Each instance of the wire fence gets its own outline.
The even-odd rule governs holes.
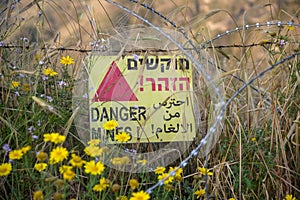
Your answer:
[[[281,26],[300,28],[300,24],[292,22],[272,21],[261,23],[257,23],[241,26],[224,32],[211,39],[200,44],[196,44],[186,33],[184,29],[180,28],[177,24],[147,4],[141,3],[135,0],[127,0],[130,2],[150,11],[159,17],[164,21],[169,24],[175,29],[181,33],[184,38],[186,38],[191,47],[187,48],[179,43],[161,28],[151,22],[146,18],[133,11],[133,10],[111,0],[104,0],[108,3],[115,6],[130,15],[135,17],[158,32],[175,45],[177,49],[166,50],[164,49],[155,49],[156,52],[165,52],[180,51],[192,62],[194,67],[204,76],[208,85],[216,96],[217,100],[216,105],[219,109],[219,113],[216,113],[216,117],[206,134],[184,160],[177,166],[175,170],[170,173],[171,174],[145,190],[150,194],[155,189],[163,184],[170,176],[174,176],[176,172],[179,168],[183,168],[187,166],[190,159],[196,157],[201,150],[207,143],[216,131],[223,118],[226,109],[239,94],[248,87],[250,87],[256,92],[261,94],[260,90],[252,85],[254,81],[264,76],[268,72],[288,61],[291,60],[300,55],[300,51],[297,51],[281,59],[268,67],[249,80],[245,81],[239,77],[231,74],[233,78],[243,83],[243,85],[237,90],[226,101],[220,92],[220,91],[206,70],[199,61],[190,51],[192,51],[201,57],[202,50],[209,49],[241,48],[246,48],[259,46],[270,45],[277,43],[273,41],[268,41],[261,43],[240,44],[218,45],[214,45],[215,42],[234,33],[241,32],[246,32],[252,29],[266,27],[283,27]],[[102,51],[95,49],[68,48],[62,47],[52,48],[42,47],[41,50],[66,51],[72,51],[82,53],[88,53]],[[10,49],[21,48],[29,49],[31,45],[13,45],[1,43],[0,48]],[[132,51],[124,50],[123,53],[135,53]],[[147,51],[146,49],[136,49],[140,52]],[[226,70],[218,66],[218,68],[224,72],[228,72]],[[269,99],[267,95],[262,94],[263,98]],[[0,14],[5,11],[4,9]]]
[[[145,191],[150,194],[156,188],[164,184],[164,181],[168,179],[170,176],[174,176],[179,168],[183,168],[187,165],[189,160],[198,155],[198,154],[201,149],[207,142],[212,135],[215,134],[218,125],[221,121],[225,112],[226,108],[246,87],[250,86],[253,82],[278,66],[295,57],[300,54],[300,51],[294,53],[282,59],[264,70],[258,74],[250,80],[242,85],[229,99],[225,102],[218,88],[211,79],[211,78],[195,57],[188,52],[186,50],[183,46],[175,41],[170,35],[166,33],[159,27],[155,25],[145,18],[130,9],[115,2],[110,0],[105,1],[113,5],[135,17],[153,28],[163,35],[169,40],[173,43],[191,60],[194,65],[202,74],[206,79],[207,82],[217,96],[219,101],[217,106],[221,108],[219,113],[217,115],[215,120],[204,138],[202,138],[198,144],[182,162],[177,166],[175,170],[170,173],[170,175],[159,181]],[[246,25],[242,27],[238,27],[232,30],[229,30],[202,44],[200,49],[204,49],[215,41],[225,36],[238,31],[243,30],[248,30],[252,28],[266,27],[275,26],[293,26],[300,27],[300,24],[295,24],[292,22],[281,22],[279,21],[277,22],[256,23],[251,25]],[[177,25],[166,17],[164,16],[153,8],[145,4],[142,4],[134,0],[129,1],[138,4],[157,15],[170,24],[175,28],[177,28]],[[181,32],[188,40],[192,45],[194,50],[199,54],[201,53],[195,46],[185,33]],[[229,45],[231,46],[218,47],[216,48],[233,47],[244,47],[249,45]],[[251,46],[255,46],[260,44],[249,44]]]

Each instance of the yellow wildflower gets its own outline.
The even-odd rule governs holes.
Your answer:
[[[21,151],[24,153],[22,154],[26,154],[31,148],[31,146],[27,145],[29,146],[26,146],[22,148],[21,147]]]
[[[111,120],[107,121],[105,124],[104,122],[103,128],[106,130],[111,130],[115,129],[118,125],[117,121],[113,120]]]
[[[51,142],[53,139],[53,135],[49,133],[46,133],[42,136],[44,136],[44,142]]]
[[[11,86],[12,89],[17,88],[20,84],[20,82],[14,81],[12,81]]]
[[[205,194],[205,190],[203,189],[199,189],[201,190],[196,190],[194,193],[194,195],[197,195],[196,199],[197,197],[197,199],[204,195]]]
[[[155,168],[157,169],[154,169],[155,174],[161,174],[165,172],[166,168],[161,166],[157,167]]]
[[[82,158],[78,156],[75,154],[70,155],[72,156],[72,160],[71,158],[70,162],[73,167],[76,167],[81,168],[82,166],[85,162],[85,161],[81,159]]]
[[[123,159],[120,157],[115,157],[117,158],[112,158],[111,161],[112,164],[115,165],[122,165],[123,163]]]
[[[171,183],[174,179],[174,177],[173,176],[169,176],[169,174],[167,173],[162,173],[162,174],[158,176],[158,179],[159,181],[164,179],[167,177],[169,177],[165,180],[164,181],[164,183],[165,185]]]
[[[137,189],[139,185],[139,182],[135,179],[130,179],[129,181],[129,185],[133,191],[134,190]]]
[[[116,198],[116,200],[128,200],[127,196],[122,195],[122,196]]]
[[[4,163],[0,165],[0,178],[1,176],[5,176],[9,175],[12,169],[12,167],[11,163]]]
[[[229,200],[235,200],[235,198],[229,198]]]
[[[12,150],[14,151],[10,151],[9,154],[9,159],[12,160],[20,160],[22,158],[23,154],[22,150]]]
[[[43,200],[44,198],[43,192],[40,190],[36,191],[35,191],[33,195],[33,200]]]
[[[115,193],[119,192],[121,187],[119,184],[116,183],[111,186],[111,191]]]
[[[48,133],[44,134],[44,141],[47,142],[51,142],[56,144],[63,143],[65,141],[66,137],[63,135],[58,134],[60,133]]]
[[[289,194],[285,196],[284,200],[297,200],[295,196],[294,198],[292,194]]]
[[[254,138],[253,136],[251,139],[252,142],[255,142],[256,140],[255,136]]]
[[[30,84],[26,83],[24,83],[22,87],[22,88],[25,92],[29,92],[31,87],[30,88]]]
[[[101,141],[100,139],[93,139],[89,141],[88,142],[89,145],[94,145],[94,146],[99,144]]]
[[[56,144],[61,143],[63,143],[66,139],[67,138],[63,135],[56,135],[58,136],[54,137],[52,142]]]
[[[72,58],[69,56],[64,56],[66,57],[61,57],[60,62],[61,64],[65,65],[65,66],[70,64],[74,64],[74,62],[73,58]]]
[[[86,147],[85,146],[84,152],[88,155],[92,157],[94,157],[101,156],[103,152],[102,148],[101,148],[97,146],[91,145]]]
[[[54,71],[54,70],[50,68],[47,68],[43,70],[43,74],[47,76],[49,75],[50,76],[54,76],[58,74],[58,73]]]
[[[295,26],[291,25],[290,25],[286,28],[291,31],[295,30]]]
[[[38,163],[34,165],[34,169],[36,169],[38,171],[42,171],[46,169],[47,168],[47,164],[45,163]]]
[[[63,165],[59,167],[59,172],[62,174],[69,170],[70,170],[74,167],[66,165]]]
[[[108,180],[102,177],[100,180],[100,183],[94,186],[93,189],[95,191],[100,192],[104,190],[108,187],[109,187],[110,183]]]
[[[200,174],[205,175],[211,176],[214,174],[212,172],[208,172],[210,171],[206,168],[200,167],[196,168],[200,171]]]
[[[115,135],[115,139],[117,142],[121,142],[120,143],[129,141],[131,138],[131,137],[128,133],[124,132],[122,132]]]
[[[42,56],[40,53],[36,53],[34,56],[33,62],[34,64],[38,64],[39,60],[43,57]]]
[[[85,173],[95,175],[99,175],[103,172],[105,168],[103,164],[100,162],[95,163],[95,161],[89,161],[88,163],[87,161],[84,167],[85,167]]]
[[[143,165],[146,165],[148,161],[145,159],[141,159],[143,160],[139,160],[137,161],[138,165],[139,163]]]
[[[130,197],[130,200],[148,200],[150,199],[150,195],[142,190],[142,191],[132,193],[132,197]]]
[[[75,174],[71,169],[67,169],[67,170],[63,172],[63,178],[66,180],[71,181],[75,176]]]
[[[62,147],[57,147],[51,151],[50,154],[50,164],[54,164],[60,162],[61,162],[66,159],[67,159],[67,158],[69,154],[66,148]]]
[[[130,158],[127,156],[123,156],[125,157],[116,157],[111,159],[111,163],[114,165],[125,165],[130,163]]]
[[[182,174],[183,170],[184,169],[180,168],[175,172],[174,178],[178,181],[182,181],[183,177],[182,179]],[[169,169],[169,173],[170,173],[176,169],[175,167],[170,167]]]
[[[37,160],[39,161],[43,161],[47,160],[48,156],[48,154],[44,152],[38,152],[36,156]]]

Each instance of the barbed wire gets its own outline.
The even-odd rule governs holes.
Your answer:
[[[206,49],[214,49],[235,48],[247,48],[251,47],[268,45],[272,44],[276,44],[276,42],[265,42],[261,43],[255,43],[242,45],[242,44],[225,45],[213,46],[207,46]],[[67,48],[63,47],[51,48],[43,47],[39,49],[45,50],[60,51],[70,51],[82,53],[101,52],[104,50],[94,49],[85,49]],[[164,53],[171,52],[176,52],[180,50],[178,49],[167,49],[169,50],[163,49],[152,49],[146,48],[148,49],[144,49],[126,50],[122,51],[123,55],[138,53],[136,52],[142,53],[151,51],[152,52],[166,52]],[[2,48],[6,49],[17,48],[30,49],[30,46],[18,45],[2,45],[4,46],[0,46],[0,50]],[[250,85],[249,87],[259,94],[260,94],[270,105],[271,101],[266,95],[267,94],[262,94],[262,92],[254,86]],[[243,83],[247,83],[245,81],[238,76],[236,75],[230,74],[228,75],[239,81]],[[228,73],[226,72],[228,71],[219,66],[215,66],[224,73]],[[193,48],[183,48],[188,51],[193,50]],[[119,53],[119,51],[110,51],[113,53]]]
[[[152,7],[144,3],[141,3],[135,0],[129,0],[129,1],[137,4],[143,7],[162,18],[162,19],[171,25],[172,27],[177,28],[179,27],[175,24],[176,23],[165,16],[161,13],[157,11]]]
[[[289,60],[294,58],[298,55],[300,55],[300,51],[296,52],[293,54],[282,59],[261,72],[246,83],[239,89],[225,102],[222,98],[219,90],[212,81],[210,77],[194,57],[188,52],[168,34],[158,27],[153,24],[148,20],[139,15],[135,12],[115,2],[110,0],[105,1],[109,3],[130,14],[139,19],[145,23],[149,25],[157,31],[159,32],[172,42],[188,57],[203,74],[206,79],[211,86],[213,90],[219,98],[219,102],[217,106],[219,106],[220,110],[213,124],[209,129],[205,137],[201,139],[199,143],[181,163],[163,179],[162,179],[152,186],[145,191],[150,194],[151,194],[154,189],[164,184],[164,181],[168,179],[170,176],[174,176],[176,172],[179,168],[183,168],[187,165],[189,160],[194,157],[197,156],[200,150],[207,142],[209,137],[214,134],[217,129],[217,125],[219,124],[222,119],[225,112],[226,108],[243,90],[254,82],[254,81],[263,76],[268,72],[272,70],[279,65]],[[222,36],[218,35],[217,37],[209,41],[210,43]],[[264,25],[267,26],[272,23],[268,22]],[[277,25],[280,27],[281,23],[277,22]],[[225,34],[231,34],[230,30],[229,32],[225,32]],[[250,25],[246,25],[246,27],[250,27]],[[238,31],[236,29],[231,32]],[[287,24],[292,26],[292,23]],[[258,24],[255,25],[258,26]]]
[[[145,191],[150,194],[151,194],[154,189],[158,187],[163,185],[165,180],[172,176],[175,176],[176,171],[180,168],[184,168],[187,164],[189,160],[197,155],[200,149],[206,142],[209,135],[215,132],[216,128],[214,124],[209,130],[206,136],[202,139],[201,140],[196,148],[194,148],[191,152],[175,169],[169,173],[170,174],[163,179],[162,179],[152,186]],[[300,51],[297,52],[281,60],[273,65],[272,65],[262,72],[260,73],[245,84],[239,89],[228,99],[224,105],[222,103],[222,108],[220,114],[216,117],[220,119],[221,119],[223,114],[224,113],[226,108],[242,91],[256,80],[261,77],[266,73],[278,66],[289,60],[294,58],[298,55],[300,55]]]
[[[228,30],[220,34],[219,34],[215,37],[201,44],[201,49],[205,49],[208,44],[212,44],[214,41],[219,39],[223,37],[224,36],[228,35],[235,32],[240,31],[248,30],[252,28],[259,28],[264,27],[279,26],[277,27],[285,26],[292,27],[292,26],[300,28],[300,24],[295,23],[291,21],[287,22],[277,21],[273,22],[267,21],[268,22],[260,23],[258,22],[254,24],[246,25],[240,27],[236,27],[235,29]]]
[[[219,45],[215,46],[210,46],[216,41],[223,37],[242,30],[247,30],[251,28],[255,28],[275,26],[293,26],[300,27],[300,24],[295,24],[292,22],[274,22],[258,23],[250,25],[246,25],[230,30],[226,31],[203,43],[197,49],[191,41],[187,34],[182,31],[182,29],[177,29],[183,34],[186,39],[188,39],[193,48],[185,48],[174,40],[170,35],[157,26],[153,24],[148,20],[139,15],[135,12],[121,5],[110,0],[104,0],[107,2],[118,7],[141,20],[159,32],[176,45],[179,49],[164,50],[166,49],[152,49],[153,52],[169,52],[181,50],[194,64],[203,74],[219,98],[219,104],[220,110],[213,124],[208,131],[205,137],[201,139],[199,143],[180,164],[163,179],[162,179],[147,189],[146,192],[150,194],[158,187],[162,186],[169,177],[175,175],[178,169],[186,167],[190,159],[197,156],[202,147],[207,143],[209,137],[216,132],[218,124],[222,121],[223,116],[227,107],[243,90],[249,86],[257,92],[262,93],[250,84],[278,66],[300,55],[300,50],[282,59],[264,70],[247,82],[236,76],[229,74],[244,84],[225,102],[222,97],[219,90],[205,70],[201,65],[188,51],[195,50],[198,54],[201,49],[212,49],[235,48],[245,48],[268,45],[271,44],[277,44],[277,42],[269,42],[246,44]],[[103,50],[60,47],[52,48],[42,47],[41,50],[66,51],[70,51],[82,53],[88,53]],[[148,5],[140,3],[134,0],[128,0],[134,3],[137,3],[156,14],[172,25],[173,28],[178,28],[178,26],[159,12],[158,12]],[[17,45],[1,45],[0,48],[8,49],[19,48],[30,49],[31,46]],[[140,49],[128,51],[124,50],[123,52],[126,53],[145,52],[150,50]],[[222,68],[218,67],[221,71],[228,72]]]
[[[196,46],[186,33],[183,28],[178,26],[175,22],[171,20],[160,12],[156,11],[153,7],[148,5],[144,3],[141,3],[135,0],[128,0],[141,6],[150,11],[161,18],[182,34],[188,41],[188,42],[192,47],[193,48],[188,50],[195,50],[199,57],[201,57],[200,50],[203,49],[213,49],[236,48],[247,48],[257,46],[262,46],[270,44],[277,44],[278,42],[263,41],[259,43],[245,44],[222,45],[216,46],[212,46],[214,41],[215,41],[225,36],[238,31],[243,31],[248,30],[252,28],[260,28],[265,26],[267,27],[276,26],[280,27],[283,26],[287,26],[291,27],[293,26],[300,27],[300,24],[295,24],[295,23],[291,21],[287,22],[280,22],[282,21],[260,23],[258,22],[254,24],[246,25],[230,30],[228,30],[222,33],[211,39],[200,44],[200,48],[197,48]],[[250,84],[250,88],[252,89],[259,94],[260,94],[265,101],[263,102],[266,103],[271,104],[272,100],[267,95],[262,93],[260,90],[255,87],[251,85]],[[238,76],[231,74],[228,75],[239,81],[245,84],[246,82]],[[223,68],[219,66],[216,66],[217,68],[226,73],[227,71]],[[212,63],[212,61],[208,60],[209,64],[212,64],[214,67],[214,63]],[[277,110],[280,114],[280,108],[277,108]],[[294,42],[290,42],[288,43],[292,43]],[[222,54],[225,56],[227,55]]]
[[[260,46],[276,44],[278,44],[278,42],[274,42],[268,41],[269,42],[265,42],[246,44],[242,44],[222,45],[210,46],[204,47],[207,49],[215,49],[234,48],[244,48]],[[74,48],[62,47],[52,48],[42,47],[39,49],[44,50],[63,51],[71,51],[85,53],[101,51],[103,51],[104,50],[96,49],[88,49]],[[149,51],[158,52],[168,52],[179,51],[179,49],[167,49],[169,50],[163,49],[136,49],[134,50],[125,50],[122,52],[126,53],[145,52]],[[8,49],[17,48],[26,49],[30,49],[31,47],[32,46],[16,45],[2,45],[0,48]],[[193,50],[193,48],[183,48],[188,51]],[[111,51],[115,53],[120,51]],[[291,43],[297,43],[295,42],[288,42]]]
[[[177,26],[174,22],[170,20],[159,12],[158,12],[153,8],[145,4],[140,3],[134,0],[128,0],[131,2],[136,3],[151,11],[159,16],[174,27],[174,28],[178,28],[179,32],[183,34],[186,39],[188,39],[193,48],[185,48],[174,40],[171,36],[158,27],[153,24],[148,20],[139,15],[135,12],[121,5],[110,0],[105,1],[125,11],[141,20],[149,25],[159,32],[176,45],[178,49],[169,50],[161,49],[154,49],[150,51],[165,52],[177,51],[181,50],[195,65],[202,73],[212,87],[214,91],[217,95],[219,99],[219,103],[220,111],[217,116],[215,121],[208,131],[205,137],[201,139],[199,143],[190,153],[169,175],[152,186],[146,190],[150,194],[154,189],[162,185],[163,185],[164,181],[170,177],[170,176],[174,176],[177,170],[186,166],[189,160],[197,155],[200,150],[206,143],[211,134],[214,134],[217,128],[217,126],[221,121],[226,108],[245,88],[249,86],[256,91],[260,93],[260,91],[256,88],[251,85],[254,81],[263,76],[268,72],[287,61],[292,59],[299,55],[300,55],[300,51],[296,52],[291,55],[284,58],[264,70],[251,79],[250,81],[246,82],[238,77],[233,75],[233,77],[244,83],[226,102],[223,100],[219,90],[215,85],[209,76],[201,65],[188,51],[194,50],[198,53],[202,49],[212,49],[235,48],[243,48],[267,45],[270,44],[278,44],[275,42],[269,42],[246,44],[221,45],[215,46],[211,46],[215,41],[225,36],[241,30],[247,30],[251,28],[257,28],[275,26],[281,27],[282,26],[293,26],[300,27],[300,24],[296,24],[292,22],[273,22],[257,23],[249,25],[245,25],[241,27],[237,27],[234,29],[226,31],[209,40],[204,42],[205,43],[200,44],[200,48],[196,48],[196,47],[184,31]],[[101,51],[103,50],[91,49],[65,48],[65,47],[50,48],[42,47],[41,49],[45,50],[62,51],[71,51],[83,53],[87,53],[97,51]],[[15,48],[21,48],[30,49],[30,46],[19,45],[1,45],[0,48],[4,48],[8,49]],[[128,51],[124,50],[124,53],[130,53],[148,51],[144,49],[138,49],[133,51]],[[227,71],[218,67],[220,69],[225,72]]]
[[[198,145],[191,152],[176,168],[176,169],[171,172],[168,176],[161,180],[151,187],[146,190],[146,192],[150,194],[157,187],[161,186],[164,182],[165,180],[171,176],[174,176],[177,170],[182,167],[182,168],[186,166],[188,161],[193,157],[197,155],[201,147],[207,143],[208,137],[216,131],[217,127],[218,124],[222,121],[222,117],[225,112],[225,103],[223,99],[219,89],[214,83],[211,78],[197,60],[177,42],[168,34],[158,27],[153,24],[148,20],[139,15],[135,12],[117,3],[110,0],[106,0],[108,3],[117,7],[139,19],[150,26],[157,31],[167,38],[170,41],[174,44],[187,56],[203,75],[207,81],[218,98],[219,100],[219,105],[217,105],[221,108],[219,113],[216,118],[216,119],[213,124],[204,138],[202,138]]]
[[[263,43],[255,43],[242,45],[242,44],[225,45],[213,46],[208,46],[205,48],[210,49],[214,49],[235,48],[246,48],[258,46],[262,46],[272,44],[276,44],[276,42],[265,42]],[[86,53],[97,52],[97,51],[101,52],[104,50],[92,49],[84,49],[68,48],[62,47],[52,48],[42,47],[41,50],[63,51],[70,51],[82,53]],[[142,53],[151,51],[152,52],[166,52],[164,53],[171,52],[176,52],[180,50],[178,49],[167,49],[169,50],[163,49],[151,49],[147,48],[149,49],[145,49],[125,50],[123,51],[123,55],[126,54],[124,55],[131,53],[133,54],[138,52]],[[18,45],[2,45],[1,47],[0,45],[0,49],[2,48],[6,49],[17,48],[30,49],[30,46]],[[271,103],[271,100],[264,94],[262,94],[260,90],[255,87],[251,85],[250,84],[250,88],[261,95],[266,101],[266,102]],[[244,80],[237,76],[232,74],[228,75],[239,81],[243,83],[247,83]],[[215,66],[219,69],[225,73],[228,71],[219,66]],[[193,50],[193,48],[183,48],[188,51]],[[119,51],[110,51],[113,53],[119,53]]]
[[[211,48],[223,48],[244,47],[248,47],[257,46],[261,44],[238,45],[227,45],[215,47],[209,46],[206,45],[208,44],[212,44],[214,41],[219,39],[225,36],[238,31],[249,30],[247,29],[256,28],[267,27],[276,26],[280,27],[281,26],[289,26],[289,27],[293,26],[300,27],[300,24],[295,23],[291,21],[287,22],[276,21],[272,22],[268,21],[269,22],[262,23],[256,22],[258,23],[246,25],[239,27],[234,28],[236,29],[228,30],[226,31],[209,40],[204,42],[200,45],[200,49]],[[183,34],[183,35],[194,48],[198,50],[198,48],[196,48],[191,40],[184,31],[184,29],[180,27],[173,21],[168,18],[160,12],[157,11],[152,7],[144,3],[141,3],[135,0],[129,0],[129,1],[137,4],[145,8],[158,16],[173,27],[177,29],[179,32]]]

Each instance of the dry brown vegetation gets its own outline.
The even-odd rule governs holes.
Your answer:
[[[206,156],[196,156],[189,160],[187,166],[183,169],[182,180],[153,190],[152,199],[196,199],[194,192],[202,187],[206,190],[201,199],[283,199],[289,194],[300,199],[300,134],[300,97],[300,61],[299,57],[300,39],[300,4],[298,0],[274,1],[244,1],[232,0],[228,1],[208,0],[191,1],[187,0],[140,1],[146,3],[175,23],[191,40],[198,47],[211,39],[215,39],[200,51],[210,56],[214,66],[208,63],[191,50],[192,54],[200,63],[213,68],[220,75],[213,81],[220,86],[225,100],[230,99],[238,89],[270,66],[275,67],[262,75],[236,96],[226,108],[222,129],[218,129],[217,143]],[[42,190],[46,199],[54,198],[54,194],[59,193],[63,194],[60,199],[115,199],[122,195],[129,197],[136,191],[130,189],[129,180],[134,177],[140,181],[139,190],[146,190],[159,181],[154,173],[132,174],[107,167],[101,176],[111,180],[111,184],[105,192],[99,193],[92,191],[94,184],[98,183],[100,176],[87,175],[79,168],[73,181],[66,181],[58,188],[56,182],[63,179],[63,175],[58,172],[58,166],[54,166],[43,173],[34,170],[36,152],[42,150],[49,153],[54,147],[43,141],[43,133],[58,132],[69,137],[64,146],[78,153],[87,160],[92,158],[83,153],[84,145],[79,136],[83,132],[75,128],[73,121],[77,111],[72,110],[72,91],[78,82],[90,49],[90,42],[115,39],[114,36],[124,31],[129,31],[139,24],[147,25],[130,14],[113,6],[102,0],[77,1],[39,0],[41,1],[23,0],[17,3],[10,1],[0,3],[1,48],[0,52],[0,147],[7,143],[14,150],[30,144],[32,148],[27,157],[13,163],[13,171],[7,176],[0,176],[0,199],[19,199],[32,198],[35,190]],[[202,123],[196,140],[185,154],[171,165],[176,167],[196,147],[211,125],[208,119],[212,116],[210,104],[212,99],[206,85],[199,89],[199,106]],[[161,28],[176,29],[161,17],[138,4],[122,0],[115,1],[128,7]],[[65,68],[59,63],[59,58],[70,54],[76,63]],[[52,67],[59,74],[45,81],[42,75],[46,67]],[[213,172],[213,176],[202,176],[197,167],[209,168]],[[247,29],[246,25],[258,23],[264,24],[268,21],[276,23],[270,27],[264,26],[254,27]],[[0,149],[1,163],[9,162],[5,149]],[[216,34],[222,34],[237,27],[242,29],[216,39]],[[145,144],[144,149],[159,148],[159,144]],[[63,80],[68,84],[62,90],[56,83]],[[32,139],[31,125],[35,127],[34,133],[39,139]],[[12,81],[20,81],[20,86],[12,87]],[[203,81],[201,74],[195,74],[196,78],[199,82]],[[113,184],[119,184],[121,189],[114,191]],[[138,149],[140,144],[131,144],[131,148]],[[51,102],[45,96],[54,98]],[[285,24],[277,25],[278,20]],[[27,83],[29,90],[23,88]],[[28,41],[20,40],[28,37]],[[293,22],[292,26],[286,23]]]

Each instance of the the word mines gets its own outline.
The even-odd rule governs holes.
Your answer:
[[[175,57],[176,58],[170,57],[169,57],[147,56],[149,57],[146,58],[142,57],[138,57],[137,59],[128,57],[126,60],[127,68],[129,70],[141,70],[139,69],[143,68],[146,70],[160,70],[162,73],[166,71],[174,69],[175,70],[189,70],[190,68],[190,64],[189,60],[185,58]]]

